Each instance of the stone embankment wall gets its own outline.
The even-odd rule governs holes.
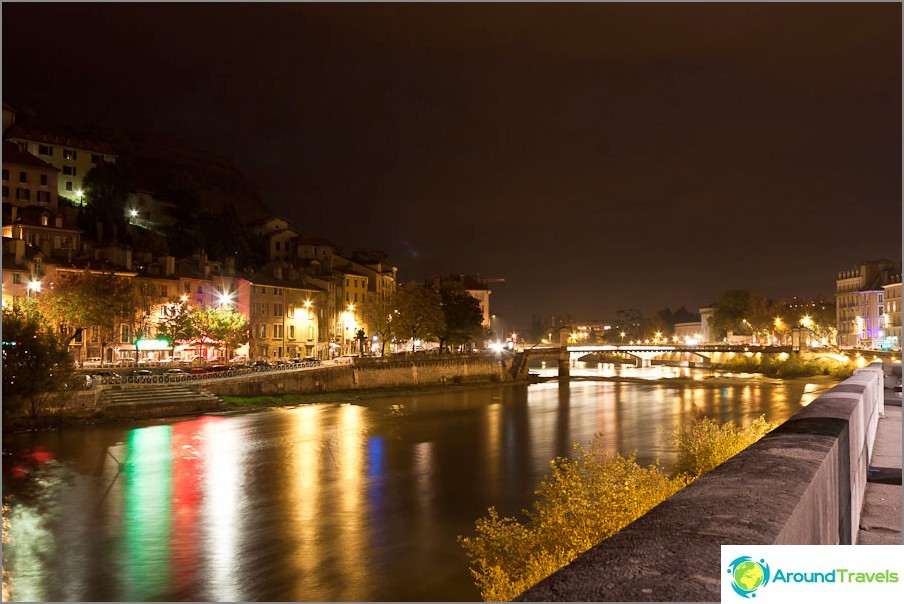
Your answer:
[[[721,570],[720,549],[721,544],[850,544],[856,541],[867,475],[878,420],[884,409],[884,377],[881,363],[874,363],[825,393],[764,438],[688,486],[609,539],[588,550],[569,565],[540,582],[517,599],[527,601],[719,601]]]
[[[504,381],[512,379],[505,366],[498,358],[490,356],[426,356],[413,360],[377,359],[359,359],[352,365],[327,366],[316,369],[255,374],[243,377],[205,380],[202,387],[207,391],[218,396],[258,396],[325,392],[346,390],[454,383]]]

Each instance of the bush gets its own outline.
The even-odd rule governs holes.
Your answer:
[[[524,521],[509,517],[500,517],[494,508],[489,508],[487,515],[475,521],[475,536],[458,538],[469,560],[472,575],[484,601],[510,601],[541,580],[569,563],[582,553],[630,524],[704,472],[713,468],[751,444],[776,426],[761,417],[742,430],[731,422],[721,425],[710,419],[697,420],[687,431],[676,431],[673,437],[679,453],[674,476],[667,475],[657,463],[645,468],[638,465],[633,455],[627,458],[601,450],[598,437],[588,450],[574,444],[578,454],[575,459],[560,457],[550,462],[551,472],[535,491],[538,498],[531,511],[524,511]]]
[[[526,521],[499,517],[494,507],[488,510],[488,515],[476,522],[476,537],[458,537],[471,563],[471,572],[485,601],[509,601],[540,580],[568,563],[578,555],[632,522],[679,489],[684,484],[668,477],[656,463],[646,468],[637,465],[633,456],[627,458],[600,450],[597,438],[588,451],[575,444],[578,455],[575,459],[560,457],[551,462],[551,473],[540,485],[532,511],[525,511]]]
[[[760,360],[754,355],[736,357],[714,365],[716,369],[738,372],[751,373],[761,373],[766,377],[782,379],[786,379],[819,375],[829,375],[841,379],[849,378],[855,367],[851,364],[841,364],[836,361],[826,359],[810,360],[802,360],[799,355],[793,354],[783,360],[778,357],[766,356]]]
[[[766,421],[763,415],[746,428],[740,428],[732,422],[721,424],[715,419],[704,418],[696,421],[686,430],[676,430],[672,438],[678,450],[677,460],[673,471],[678,475],[685,475],[691,480],[714,468],[752,444],[776,427],[775,423]]]

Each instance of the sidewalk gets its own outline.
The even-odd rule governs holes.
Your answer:
[[[902,394],[891,389],[885,389],[885,417],[879,419],[874,450],[870,466],[868,482],[865,493],[857,544],[872,545],[902,545]]]

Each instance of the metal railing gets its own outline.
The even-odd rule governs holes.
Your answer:
[[[263,373],[271,373],[311,369],[323,366],[322,361],[307,361],[298,363],[281,363],[267,366],[232,368],[221,370],[206,371],[202,373],[166,373],[147,375],[137,375],[119,376],[103,375],[91,376],[91,382],[87,381],[82,389],[89,390],[97,386],[104,385],[145,384],[168,384],[209,380],[213,379],[237,377]]]

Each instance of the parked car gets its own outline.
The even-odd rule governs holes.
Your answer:
[[[83,363],[83,367],[98,367],[102,366],[103,362],[101,357],[92,357],[86,359]]]
[[[119,367],[128,367],[136,365],[136,360],[131,357],[121,357],[114,362],[112,366]]]
[[[222,356],[215,356],[209,359],[206,361],[210,364],[222,364],[226,362],[226,359]]]
[[[181,363],[181,358],[176,356],[168,356],[159,360],[159,365],[176,365]]]
[[[249,358],[245,355],[238,355],[230,359],[229,363],[232,364],[238,364],[247,363]]]
[[[208,367],[199,365],[197,366],[193,366],[189,368],[189,373],[193,375],[202,375],[208,373]]]
[[[150,366],[158,366],[158,360],[154,358],[146,357],[148,358],[143,358],[138,360],[137,364],[139,367]]]
[[[170,368],[165,371],[164,374],[167,375],[173,376],[174,375],[188,375],[188,372],[183,369],[179,368]]]
[[[224,364],[217,364],[213,365],[208,365],[207,370],[212,373],[219,373],[229,371],[230,367]]]
[[[254,368],[264,368],[271,367],[271,365],[268,361],[259,359],[251,362],[250,366]]]
[[[134,376],[151,376],[156,375],[151,370],[147,369],[140,369],[133,373]]]
[[[188,364],[195,366],[206,364],[207,360],[203,355],[194,355],[188,360]]]

